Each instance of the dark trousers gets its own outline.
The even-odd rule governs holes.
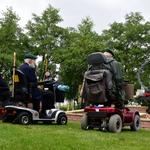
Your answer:
[[[40,100],[34,99],[33,102],[33,110],[35,110],[39,112],[40,110]]]
[[[43,111],[53,109],[51,108],[55,108],[54,103],[55,103],[54,100],[54,96],[53,92],[49,91],[43,91],[42,95],[43,93],[42,107],[42,109]]]

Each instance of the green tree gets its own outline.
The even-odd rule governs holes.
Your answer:
[[[116,56],[121,62],[123,64],[125,72],[125,78],[134,83],[137,84],[136,70],[140,67],[141,63],[146,59],[150,51],[150,44],[149,46],[150,38],[150,22],[146,22],[141,14],[137,12],[133,13],[134,12],[131,13],[126,15],[124,23],[120,23],[114,22],[114,23],[110,25],[110,29],[106,30],[104,30],[102,35],[104,40],[105,45],[115,50]],[[150,74],[150,70],[146,70],[146,74]]]
[[[55,9],[50,4],[49,7],[45,10],[43,12],[41,16],[37,16],[36,14],[33,14],[33,17],[31,21],[29,21],[26,27],[27,29],[27,35],[28,35],[30,40],[29,45],[32,45],[32,48],[29,50],[36,54],[43,56],[43,63],[45,59],[45,54],[47,54],[48,63],[54,65],[53,62],[52,54],[53,52],[61,47],[64,47],[65,43],[64,44],[65,40],[66,30],[59,26],[58,23],[59,23],[63,20],[62,19],[59,14],[59,10]],[[43,75],[43,71],[39,71],[42,72]]]
[[[4,76],[10,76],[10,72],[12,71],[13,60],[13,56],[14,50],[18,55],[19,57],[17,57],[19,63],[20,57],[19,55],[20,55],[22,51],[24,46],[23,43],[23,37],[26,36],[22,33],[22,29],[19,27],[18,22],[20,18],[15,14],[17,13],[13,12],[12,8],[9,8],[6,10],[7,11],[2,13],[2,18],[0,18],[0,54],[1,52],[0,59],[0,72],[2,72]]]

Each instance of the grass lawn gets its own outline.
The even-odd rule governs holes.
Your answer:
[[[85,131],[80,129],[80,123],[76,122],[69,122],[68,125],[64,126],[52,125],[34,125],[26,126],[3,123],[0,122],[0,150],[146,150],[150,149],[150,130],[145,130],[143,129],[138,132],[132,132],[129,130],[124,130],[120,133],[116,134],[107,132],[96,131],[98,130]]]

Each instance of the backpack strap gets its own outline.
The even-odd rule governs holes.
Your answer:
[[[112,68],[113,68],[112,65],[111,65],[114,60],[112,60],[102,65],[105,67],[103,68],[109,70],[114,76],[114,72]]]

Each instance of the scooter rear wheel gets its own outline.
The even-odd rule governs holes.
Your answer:
[[[23,112],[19,114],[18,117],[19,124],[26,125],[31,124],[32,121],[31,118],[30,114],[26,112]]]
[[[122,121],[121,117],[117,114],[115,114],[111,116],[109,120],[108,128],[110,132],[118,133],[121,132],[122,128]]]

